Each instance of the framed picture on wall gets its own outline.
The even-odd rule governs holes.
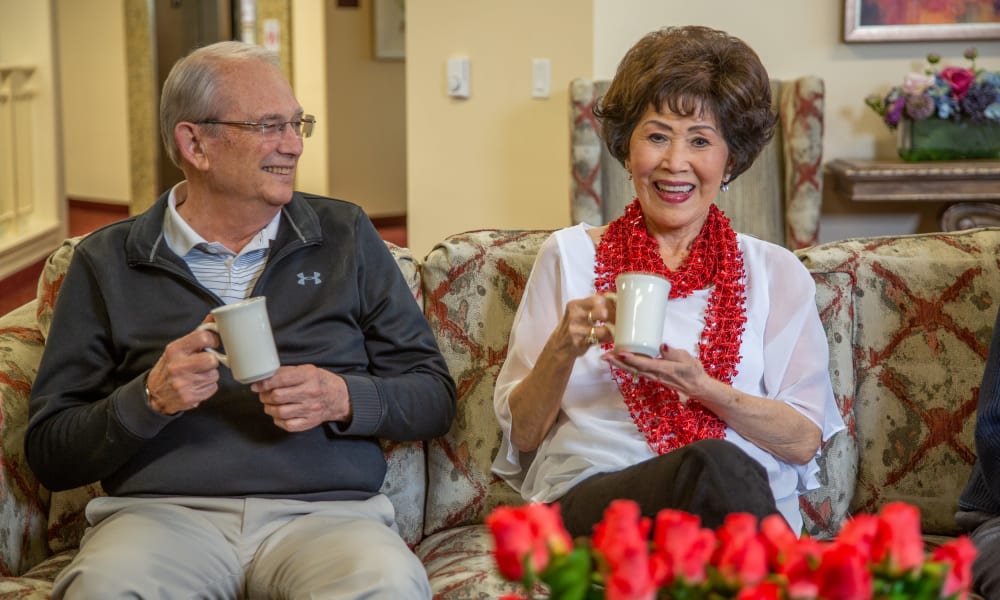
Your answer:
[[[925,0],[844,0],[844,42],[877,42],[1000,39],[1000,4],[994,0],[950,0],[943,2],[929,2]]]
[[[405,58],[405,0],[373,0],[373,29],[374,55],[376,59],[400,60]]]

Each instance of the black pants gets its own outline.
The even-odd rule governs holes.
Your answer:
[[[638,503],[642,516],[653,518],[662,509],[682,510],[701,516],[703,527],[716,528],[723,523],[726,515],[735,512],[747,512],[761,518],[778,512],[765,469],[756,461],[732,443],[718,439],[705,439],[616,472],[597,474],[579,483],[558,501],[566,529],[574,537],[591,535],[593,526],[603,519],[604,510],[614,499],[629,499]]]

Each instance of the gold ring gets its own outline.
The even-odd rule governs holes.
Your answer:
[[[589,335],[584,339],[588,345],[595,345],[598,341],[596,337],[595,330],[595,326],[592,326],[590,330]]]
[[[592,311],[588,311],[588,320],[591,325],[594,325],[595,323],[592,317]]]

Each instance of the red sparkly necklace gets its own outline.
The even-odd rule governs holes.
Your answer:
[[[609,224],[597,247],[595,266],[595,287],[597,291],[615,291],[615,278],[620,272],[639,271],[661,274],[671,280],[670,298],[687,297],[695,291],[714,286],[705,311],[705,325],[698,344],[699,357],[707,373],[720,381],[730,383],[737,373],[741,337],[746,320],[745,273],[742,253],[739,248],[735,232],[723,212],[714,205],[710,207],[709,214],[684,263],[673,272],[663,262],[657,241],[648,233],[639,200],[635,200],[625,211],[624,215]],[[611,371],[635,423],[655,452],[662,454],[701,439],[725,437],[725,423],[697,401],[679,402],[677,390],[612,366]],[[613,345],[605,343],[604,348],[609,351]]]

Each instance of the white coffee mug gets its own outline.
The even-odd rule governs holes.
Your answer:
[[[671,288],[670,281],[660,275],[638,272],[624,272],[616,277],[616,292],[605,294],[616,301],[616,318],[614,324],[606,324],[614,338],[615,349],[654,357],[660,355],[667,302]]]
[[[209,348],[204,350],[215,353],[222,364],[230,368],[235,379],[241,383],[248,384],[268,378],[276,372],[280,365],[266,308],[266,297],[254,297],[213,309],[214,322],[203,323],[199,328],[215,332],[220,336],[225,353]]]

